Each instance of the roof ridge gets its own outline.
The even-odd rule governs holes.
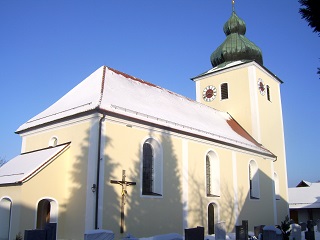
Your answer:
[[[100,107],[102,101],[104,89],[105,79],[106,68],[108,67],[104,66],[103,65],[103,70],[101,82],[100,93],[100,97],[98,102],[98,106],[96,107]]]
[[[219,112],[227,113],[225,111],[221,111],[219,110],[204,104],[193,99],[187,97],[181,94],[174,92],[170,90],[154,84],[150,82],[144,80],[133,76],[123,72],[115,69],[108,66],[105,67],[117,74],[121,75],[126,78],[136,81],[151,87],[154,87],[167,92],[175,96],[189,101],[199,105],[203,107],[209,108]]]

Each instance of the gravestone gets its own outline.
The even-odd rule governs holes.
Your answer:
[[[85,232],[84,236],[84,240],[114,240],[114,233],[111,231],[99,229],[95,230],[90,230]]]
[[[46,234],[46,240],[56,240],[57,224],[58,223],[47,223],[45,228]]]
[[[33,230],[25,230],[24,236],[24,240],[46,240],[46,230],[35,229]]]
[[[193,228],[185,229],[185,240],[203,240],[204,238],[204,227],[195,227],[197,228]]]
[[[291,224],[290,227],[291,225],[291,230],[289,238],[291,239],[289,240],[301,240],[301,226],[298,224]]]
[[[317,219],[316,223],[317,225],[317,231],[320,232],[320,219]]]
[[[236,226],[236,240],[248,240],[244,238],[246,237],[244,236],[246,236],[244,227],[241,225],[240,226]]]
[[[307,223],[307,229],[308,229],[305,233],[305,239],[308,240],[315,240],[314,225],[315,224],[312,220],[308,220]]]
[[[277,228],[274,226],[265,226],[263,229],[263,240],[282,240],[282,234],[281,230]]]
[[[307,227],[307,224],[303,222],[300,222],[299,224],[301,227],[301,231],[306,231]]]
[[[244,229],[245,233],[245,239],[248,239],[248,220],[242,220],[242,225]]]
[[[263,227],[266,225],[261,225],[257,226],[254,226],[254,236],[258,238],[260,233],[261,235],[263,232]]]
[[[216,224],[215,225],[215,240],[226,240],[226,229],[225,222],[220,222]]]

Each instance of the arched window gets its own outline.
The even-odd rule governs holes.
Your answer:
[[[279,200],[280,198],[279,184],[279,180],[278,176],[276,172],[274,172],[274,182],[275,196],[276,200]]]
[[[212,151],[211,151],[207,153],[206,158],[206,192],[207,196],[220,196],[220,163],[218,158],[216,154]]]
[[[142,195],[146,195],[161,196],[162,194],[162,151],[160,144],[156,140],[149,138],[144,142],[142,152],[142,189]]]
[[[259,174],[259,170],[257,164],[254,160],[251,160],[249,164],[249,176],[250,194],[250,198],[253,199],[259,199],[260,197],[260,191]]]
[[[154,151],[151,144],[147,142],[145,142],[143,146],[143,186],[142,193],[145,194],[151,194],[153,193],[154,169]]]
[[[2,198],[0,201],[0,239],[10,239],[9,236],[10,229],[11,215],[12,201],[8,198]]]
[[[221,85],[221,100],[228,99],[228,83],[224,83],[222,84]]]
[[[58,142],[58,141],[57,137],[52,137],[49,142],[49,147],[53,147],[57,146]]]
[[[215,224],[217,221],[217,211],[216,209],[217,207],[215,203],[210,203],[208,206],[208,234],[210,235],[215,233]]]

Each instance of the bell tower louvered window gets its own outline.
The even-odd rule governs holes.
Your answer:
[[[267,97],[268,101],[271,101],[270,92],[270,88],[268,84],[266,87]]]
[[[228,83],[224,83],[222,84],[221,85],[221,100],[228,99]]]

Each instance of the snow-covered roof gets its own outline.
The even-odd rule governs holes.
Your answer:
[[[289,207],[290,209],[311,208],[320,208],[320,183],[312,183],[308,182],[309,185],[304,187],[298,187],[290,188],[288,189],[289,201]]]
[[[220,71],[226,69],[236,66],[244,64],[245,63],[252,62],[254,61],[242,60],[236,60],[238,61],[227,62],[224,64],[219,65],[214,67],[203,73],[191,79],[196,79],[203,76],[208,75],[208,74]]]
[[[218,72],[236,67],[246,66],[250,65],[254,65],[258,67],[270,75],[274,78],[281,83],[283,83],[284,82],[280,79],[266,67],[260,64],[255,61],[251,60],[238,60],[236,61],[226,62],[223,64],[221,64],[212,68],[205,72],[197,76],[192,78],[192,80],[196,81],[207,75],[214,74]]]
[[[166,127],[194,135],[203,137],[251,151],[271,157],[275,157],[271,152],[264,148],[259,144],[226,112],[222,112],[150,83],[118,71],[108,67],[102,66],[84,80],[51,106],[22,125],[17,129],[17,133],[19,133],[35,127],[84,112],[90,111],[95,109],[101,111],[116,113],[125,116]]]
[[[12,159],[5,164],[0,168],[0,185],[11,184],[21,184],[26,181],[32,177],[55,159],[55,157],[64,151],[69,145],[69,143],[61,145],[31,152],[21,154]]]

